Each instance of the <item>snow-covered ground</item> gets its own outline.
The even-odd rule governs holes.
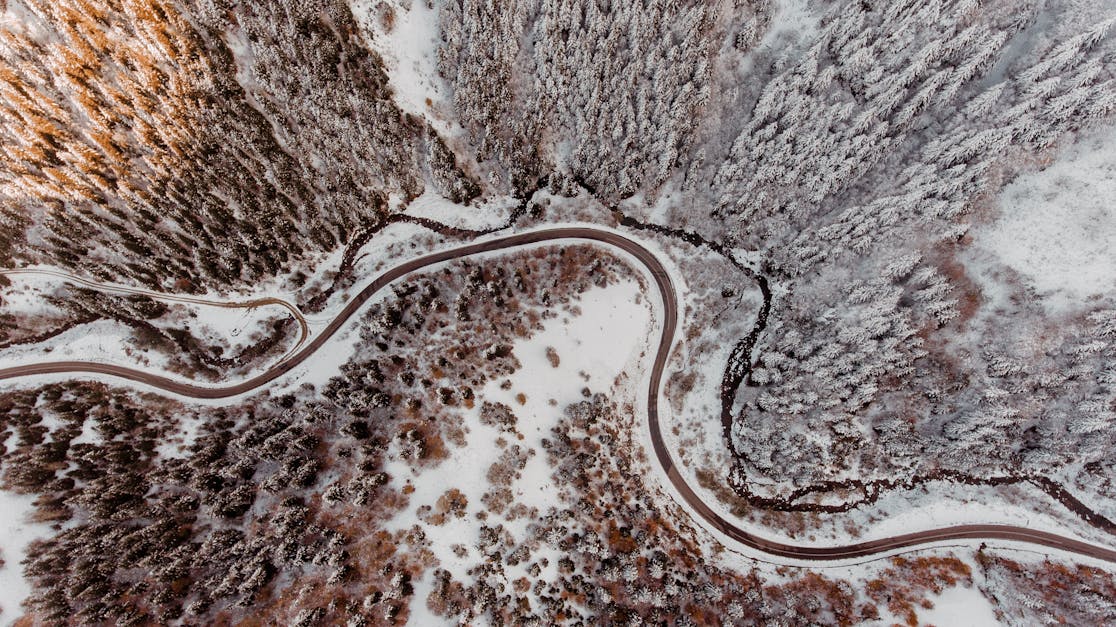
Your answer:
[[[287,311],[278,306],[272,305],[253,308],[240,308],[232,309],[190,304],[180,305],[189,315],[189,329],[194,336],[207,343],[226,345],[232,353],[238,353],[255,343],[254,336],[257,331],[262,335],[270,334],[270,321],[288,316]]]
[[[196,337],[207,343],[225,345],[236,353],[253,343],[253,332],[269,333],[268,324],[271,320],[288,315],[287,311],[279,305],[265,305],[253,308],[228,308],[189,302],[169,302],[172,311],[165,316],[169,319],[180,319]],[[49,347],[53,359],[83,359],[114,360],[121,357],[120,338],[129,335],[129,330],[120,323],[107,321],[103,324],[82,325],[58,340],[37,345],[26,345],[24,350],[15,348],[0,355],[0,362],[22,360]],[[4,290],[4,305],[7,312],[20,315],[58,317],[65,314],[45,300],[67,284],[67,278],[37,273],[33,270],[29,272],[18,272],[7,275],[12,285]],[[88,336],[104,336],[112,340],[111,344],[103,347],[91,347]],[[200,298],[214,302],[225,302],[220,297]],[[168,297],[154,297],[168,303]]]
[[[56,315],[65,313],[46,300],[73,285],[80,289],[91,289],[122,297],[134,294],[144,295],[194,314],[201,323],[215,325],[215,330],[241,328],[244,324],[229,323],[220,314],[230,311],[226,308],[209,305],[205,302],[217,304],[251,299],[213,293],[202,295],[179,295],[172,292],[161,293],[136,287],[88,280],[48,267],[33,266],[2,272],[11,285],[3,289],[3,302],[5,311],[15,314],[46,315],[52,314]],[[283,308],[279,305],[268,304],[251,310],[243,309],[236,312],[238,317],[244,318],[245,313],[258,313],[260,319],[272,308]]]
[[[966,587],[958,586],[945,589],[941,594],[933,595],[928,599],[935,605],[930,609],[922,609],[917,612],[920,624],[941,627],[961,626],[970,627],[996,626],[1002,624],[997,620],[991,602],[975,587]]]
[[[630,379],[623,377],[641,371],[648,334],[652,328],[649,304],[635,281],[627,281],[584,292],[577,304],[579,315],[563,315],[545,321],[543,330],[514,344],[513,353],[522,365],[511,377],[508,389],[501,388],[502,380],[489,381],[477,395],[476,408],[466,411],[467,445],[451,449],[451,456],[434,469],[415,474],[401,463],[387,469],[397,483],[408,482],[416,489],[410,498],[410,506],[387,527],[392,530],[421,525],[442,565],[460,580],[470,580],[465,571],[484,560],[472,545],[464,557],[456,557],[452,548],[464,538],[477,538],[477,513],[486,509],[481,500],[489,485],[485,473],[503,449],[495,442],[503,436],[510,447],[516,445],[535,452],[512,487],[516,502],[543,512],[558,502],[558,492],[540,443],[558,423],[566,406],[582,399],[582,389],[587,387],[596,393],[612,391],[617,399],[630,398],[633,392]],[[415,517],[415,508],[424,505],[434,506],[439,496],[455,487],[468,498],[467,514],[438,525],[425,524]],[[505,404],[514,410],[522,440],[480,422],[479,409],[484,401]],[[427,576],[415,584],[417,602],[412,604],[411,624],[426,625],[442,621],[427,615],[423,600],[431,579]],[[501,523],[519,542],[527,538],[529,517],[511,521],[491,515],[485,524]],[[544,549],[531,556],[534,562],[545,556],[550,562],[535,579],[553,578],[560,555],[548,555]],[[507,568],[509,581],[526,575],[526,563]],[[558,355],[558,367],[552,366],[547,355],[548,347]]]
[[[849,544],[921,531],[970,524],[1008,524],[1106,544],[1103,534],[1084,524],[1060,504],[1031,486],[1008,487],[969,486],[947,482],[935,482],[915,490],[894,490],[885,492],[875,505],[832,516],[839,524],[827,525],[825,534],[792,536],[781,529],[738,517],[711,491],[699,485],[693,464],[676,464],[691,488],[719,515],[740,528],[763,537],[793,545],[826,546]],[[727,468],[728,459],[717,430],[712,428],[695,438],[693,433],[672,434],[669,404],[664,399],[660,401],[663,436],[676,461],[680,459],[680,442],[692,447],[689,458],[717,471]],[[755,559],[765,562],[795,564],[828,570],[846,568],[839,563],[822,564],[771,557],[763,553],[744,548],[716,531],[706,527],[708,532],[731,551],[726,556],[731,564],[743,566]],[[938,542],[941,547],[965,546],[978,547],[982,540]],[[667,478],[656,465],[661,484],[687,510],[680,497],[676,496]],[[709,410],[716,402],[715,379],[707,377],[708,394],[712,395]],[[1032,547],[997,541],[987,541],[989,546],[1013,548]],[[844,523],[850,523],[860,530],[859,536],[851,534]],[[866,563],[880,558],[855,559],[850,564]],[[691,511],[690,516],[704,527],[704,520]],[[1033,548],[1038,553],[1056,553],[1051,549]],[[1074,559],[1081,562],[1089,559],[1075,555]]]
[[[412,216],[430,219],[453,227],[474,230],[483,230],[499,227],[505,223],[518,201],[514,199],[503,197],[492,198],[475,206],[458,204],[442,197],[436,193],[428,190],[406,206],[404,213]]]
[[[1025,174],[1004,188],[999,200],[1001,213],[995,221],[972,229],[974,246],[968,263],[986,283],[994,281],[989,275],[996,271],[997,261],[1014,270],[1043,300],[1049,312],[1059,312],[1077,308],[1086,301],[1109,293],[1116,278],[1116,208],[1111,200],[1116,197],[1116,154],[1110,148],[1116,140],[1116,126],[1087,133],[1059,152],[1051,165],[1040,172]]]
[[[448,110],[449,89],[436,69],[437,49],[440,39],[438,7],[440,2],[428,6],[427,0],[353,0],[351,8],[362,27],[371,35],[368,39],[370,45],[384,60],[396,103],[403,110],[427,119],[443,137],[454,136],[456,124],[446,121],[451,116],[438,114],[439,110]],[[390,12],[391,18],[384,19],[385,12]]]
[[[132,331],[118,323],[106,320],[78,326],[42,343],[15,346],[0,352],[0,368],[39,362],[73,360],[108,363],[147,370],[175,380],[198,383],[168,370],[168,358],[157,351],[136,349],[127,341]],[[336,292],[321,313],[306,316],[311,340],[341,310],[351,297],[396,261],[425,252],[433,241],[445,241],[441,236],[433,236],[422,226],[402,223],[389,225],[362,249],[354,270],[358,279],[352,287]],[[286,312],[276,304],[252,309],[233,309],[186,303],[175,303],[171,306],[197,315],[188,319],[192,331],[213,339],[222,337],[235,346],[246,344],[258,322]],[[304,375],[297,381],[288,381],[288,387],[293,388],[305,382],[321,384],[336,375],[340,366],[351,357],[353,341],[348,331],[342,331],[329,342],[337,350],[322,350],[315,356],[315,368],[304,367],[294,372]],[[48,276],[22,274],[10,277],[14,286],[4,293],[13,297],[5,302],[24,312],[43,307],[41,296],[52,291],[61,279]],[[291,277],[296,270],[257,285],[253,291],[224,294],[213,292],[191,297],[216,302],[241,301],[272,297],[291,303],[297,303],[297,293],[291,289]],[[311,277],[308,281],[322,281],[339,266],[344,250],[341,246],[336,250],[316,257],[313,269],[304,268]],[[35,382],[44,383],[69,380],[72,374],[35,376]],[[247,379],[267,369],[272,363],[260,363],[240,377]],[[119,385],[120,379],[88,375],[92,378]],[[128,384],[140,389],[161,392],[140,384]],[[227,404],[228,400],[202,404]]]
[[[930,484],[920,489],[887,491],[875,505],[831,517],[832,522],[815,536],[792,536],[779,528],[734,516],[712,491],[700,487],[694,471],[704,467],[718,473],[727,467],[729,456],[720,434],[718,394],[722,371],[733,346],[729,342],[703,360],[688,356],[703,339],[703,333],[688,337],[685,326],[693,321],[682,320],[673,360],[668,364],[667,377],[681,367],[685,374],[697,374],[692,388],[681,400],[664,395],[659,404],[662,435],[676,461],[686,460],[677,465],[694,491],[725,519],[757,535],[792,544],[831,546],[962,524],[1009,524],[1067,535],[1078,534],[1083,539],[1104,543],[1104,539],[1062,506],[1032,487],[973,487],[944,482]],[[668,263],[687,312],[698,310],[722,299],[690,289],[676,267]],[[753,557],[765,561],[785,562],[753,551],[743,551],[742,567]],[[710,530],[734,552],[739,545]],[[660,471],[661,486],[673,495],[669,480]],[[853,536],[845,524],[850,523],[860,530],[860,535]],[[979,542],[967,543],[975,548]],[[993,542],[995,546],[1012,546]],[[697,522],[702,520],[691,512]],[[952,546],[966,543],[950,542]]]
[[[581,305],[584,314],[553,328],[550,322],[545,333],[517,346],[515,352],[525,367],[515,377],[511,390],[485,389],[480,400],[502,400],[517,410],[529,442],[550,430],[546,419],[557,420],[559,409],[578,397],[583,386],[602,392],[621,371],[632,377],[651,359],[649,344],[642,343],[638,359],[616,348],[627,333],[638,333],[643,339],[650,330],[647,317],[641,319],[631,311],[594,309],[595,296],[590,291]],[[1064,525],[1020,508],[998,505],[978,506],[963,495],[955,501],[933,493],[909,500],[903,493],[884,498],[886,518],[870,525],[868,535],[874,537],[962,522],[1007,522],[1057,531],[1064,530]],[[426,231],[412,225],[395,225],[383,240],[377,239],[357,265],[359,281],[346,291],[334,296],[319,322],[324,322],[377,274],[400,259],[426,252],[434,238],[419,247],[413,247],[415,234]],[[311,358],[274,385],[279,393],[307,382],[321,384],[331,378],[352,355],[355,318],[347,330],[342,330]],[[685,282],[660,246],[647,241],[643,243],[663,258],[680,293],[685,294]],[[716,401],[715,384],[719,379],[722,363],[711,359],[704,395]],[[493,429],[479,424],[473,415],[469,451],[474,451],[473,440],[494,441]],[[679,440],[671,434],[669,403],[665,398],[659,405],[663,411],[663,431],[672,447],[679,448]],[[450,475],[459,478],[472,506],[479,506],[479,494],[465,490],[471,484],[464,469]],[[554,346],[561,360],[561,368],[555,372],[545,360],[545,346]],[[770,537],[781,537],[778,531],[742,522],[740,526]],[[698,486],[690,467],[688,482],[716,508],[716,499]],[[416,493],[416,503],[427,503],[444,493],[444,487],[435,494]],[[536,456],[527,469],[528,477],[536,475],[541,458]],[[628,298],[611,296],[604,300],[614,304],[627,302]],[[572,378],[563,379],[560,372],[576,366]],[[642,412],[645,399],[636,394],[637,411]],[[520,406],[513,396],[521,392],[525,395],[525,404]],[[537,364],[545,362],[545,376],[539,378]],[[591,375],[588,383],[577,374],[582,369]],[[51,375],[40,380],[63,380],[66,375]],[[530,503],[533,492],[527,491],[521,496]],[[484,469],[474,468],[479,477],[482,481]],[[658,309],[657,297],[647,299]],[[534,490],[545,496],[545,485]],[[427,482],[415,480],[416,489]],[[454,468],[452,460],[444,467]],[[625,361],[607,361],[623,357]],[[640,389],[646,383],[641,376]],[[670,484],[663,476],[663,486]]]
[[[374,280],[376,276],[394,264],[420,255],[432,249],[443,247],[446,241],[444,237],[433,233],[421,226],[407,223],[395,223],[387,226],[374,236],[371,241],[358,251],[352,273],[355,279],[352,285],[335,293],[327,302],[321,312],[308,317],[312,324],[324,326],[346,305],[350,298]],[[316,268],[313,280],[320,280],[328,273],[334,272],[340,265],[346,248],[342,247],[336,250]]]
[[[335,294],[322,312],[311,319],[311,336],[333,318],[351,298],[392,265],[431,251],[452,246],[439,236],[430,237],[429,232],[421,227],[409,224],[396,224],[387,228],[363,249],[353,273],[359,278],[352,286]],[[317,351],[289,373],[271,384],[270,389],[276,394],[294,392],[306,382],[320,388],[339,372],[341,366],[352,358],[356,349],[356,327],[360,317],[359,312]],[[226,405],[239,397],[209,401],[183,397],[184,402],[208,405]],[[35,379],[44,382],[67,380],[70,375],[44,375]],[[662,249],[652,242],[640,241],[661,258],[667,258]],[[556,228],[586,225],[583,223],[549,223],[546,228]],[[506,253],[500,251],[472,256],[472,259],[499,256]],[[563,240],[557,240],[515,249],[522,250],[537,246],[550,246]],[[135,388],[167,394],[137,383],[132,383]],[[390,292],[386,291],[369,301],[366,307]],[[158,372],[166,377],[177,378],[172,373]],[[102,380],[120,382],[107,377],[93,377]],[[500,234],[487,237],[494,240],[507,234]],[[601,230],[620,232],[604,227],[597,227]],[[625,257],[620,251],[609,249],[616,254]],[[634,262],[629,262],[634,269],[640,267]],[[149,371],[158,371],[157,367],[150,367]],[[675,282],[681,280],[674,272]],[[584,242],[573,238],[570,242]]]
[[[111,320],[100,320],[95,322],[78,325],[44,342],[15,345],[0,352],[0,367],[22,365],[39,361],[57,361],[72,360],[102,362],[139,368],[167,368],[168,357],[160,351],[140,348],[131,343],[132,330],[124,324]],[[267,305],[254,308],[228,308],[192,303],[171,303],[172,313],[168,314],[168,320],[177,320],[203,342],[227,346],[234,354],[254,343],[256,334],[270,334],[270,320],[290,314],[279,305]],[[55,308],[43,301],[44,296],[51,294],[58,288],[61,279],[40,275],[20,274],[10,278],[12,286],[5,291],[5,304],[8,311],[25,315],[51,315]],[[163,324],[157,319],[154,324]]]
[[[805,42],[813,40],[818,34],[821,15],[819,11],[810,6],[811,0],[779,0],[775,3],[776,12],[771,21],[771,25],[756,49],[776,49],[785,44],[785,40],[791,38],[798,42]]]
[[[0,352],[0,368],[31,364],[46,361],[84,361],[106,363],[151,370],[166,370],[168,363],[167,356],[158,351],[134,349],[130,344],[131,330],[116,321],[102,320],[77,326],[51,339],[41,343],[14,346]]]
[[[0,557],[5,561],[0,570],[0,625],[10,625],[22,615],[19,605],[30,594],[30,586],[24,577],[21,563],[25,556],[28,545],[34,540],[53,535],[48,525],[30,521],[29,517],[33,512],[34,495],[20,495],[6,492],[0,492],[0,528],[3,532],[0,536]]]

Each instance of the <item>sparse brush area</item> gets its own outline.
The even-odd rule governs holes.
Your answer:
[[[680,287],[680,329],[663,377],[668,432],[681,472],[739,521],[794,539],[859,536],[929,485],[1012,489],[1011,498],[1109,541],[1116,539],[1116,213],[1102,201],[1115,190],[1116,8],[1078,0],[100,0],[0,0],[0,269],[49,269],[168,294],[274,294],[279,284],[306,313],[327,315],[364,277],[392,261],[500,230],[591,219],[658,246]],[[663,491],[643,448],[634,363],[585,388],[579,403],[547,399],[560,421],[537,443],[521,415],[538,400],[512,383],[521,366],[514,349],[556,320],[576,319],[580,294],[642,279],[600,247],[567,245],[452,262],[403,281],[363,311],[341,371],[221,406],[184,403],[98,381],[5,383],[0,398],[0,465],[5,489],[36,498],[32,519],[44,532],[21,565],[6,556],[0,569],[22,569],[32,585],[25,621],[45,623],[396,624],[409,619],[468,623],[852,624],[873,621],[913,624],[948,590],[978,590],[1007,624],[1098,624],[1114,620],[1112,569],[1019,559],[993,548],[937,550],[835,573],[771,567],[723,551]],[[282,312],[251,318],[235,343],[182,306],[71,285],[31,295],[0,274],[0,357],[7,366],[59,358],[59,347],[98,332],[149,369],[218,384],[264,367],[296,342],[299,322]],[[485,483],[476,493],[450,479],[431,496],[421,484],[454,466],[482,435],[493,440],[472,453]],[[577,367],[595,347],[544,348],[542,380]],[[507,223],[473,230],[417,216],[475,212]],[[424,235],[387,241],[386,228],[404,221]],[[550,499],[525,505],[526,485]]]
[[[983,550],[977,554],[977,562],[985,580],[982,587],[987,595],[1002,604],[997,612],[1002,621],[1013,624],[1053,624],[1106,623],[1116,620],[1116,605],[1113,601],[1116,590],[1116,580],[1111,573],[1095,567],[1067,564],[1046,560],[1037,561],[1031,558],[1018,561]]]

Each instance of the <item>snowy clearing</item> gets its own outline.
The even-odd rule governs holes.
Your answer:
[[[173,294],[158,295],[154,292],[139,290],[157,301],[166,303],[171,310],[153,322],[158,326],[164,326],[170,321],[177,328],[190,329],[196,337],[206,342],[222,344],[235,351],[241,350],[253,342],[253,331],[267,332],[266,326],[270,321],[290,315],[281,305],[267,304],[251,308],[231,308],[192,302],[178,302],[178,298],[204,300],[216,303],[235,302],[235,298],[225,299],[219,296],[197,297]],[[3,302],[8,312],[32,316],[61,317],[67,313],[47,300],[52,297],[64,297],[73,284],[62,273],[50,268],[27,268],[5,274],[11,285],[3,290]],[[104,293],[126,298],[128,287],[105,284]],[[77,289],[96,289],[78,284]]]
[[[4,530],[0,543],[0,556],[3,560],[3,565],[0,569],[0,625],[10,625],[23,613],[18,608],[31,592],[30,584],[25,580],[21,563],[25,556],[28,545],[34,540],[52,535],[49,525],[29,522],[29,516],[33,513],[35,496],[15,494],[4,490],[0,495],[0,529]]]
[[[369,44],[384,60],[397,105],[404,110],[425,118],[443,135],[451,135],[451,125],[435,114],[435,109],[442,109],[440,105],[448,101],[448,89],[436,69],[437,49],[440,39],[438,6],[429,7],[426,0],[408,0],[385,2],[370,0],[354,0],[351,5],[352,11],[364,29],[371,33]]]
[[[507,197],[499,197],[490,199],[475,206],[457,204],[432,191],[428,190],[407,205],[404,213],[411,216],[433,220],[452,227],[474,230],[485,230],[499,227],[506,222],[517,201]]]
[[[166,372],[168,367],[168,357],[159,351],[134,348],[131,343],[132,331],[116,321],[102,320],[73,327],[58,336],[41,343],[13,346],[0,353],[0,368],[17,366],[46,361],[85,361],[116,364],[131,367]],[[172,372],[166,376],[176,377]]]
[[[575,304],[581,313],[573,316],[562,314],[543,323],[544,328],[529,338],[514,343],[513,353],[522,365],[508,380],[489,381],[477,396],[477,407],[464,413],[468,444],[451,450],[450,456],[434,469],[416,473],[398,461],[389,471],[398,483],[410,483],[415,489],[406,512],[387,525],[388,530],[405,529],[421,524],[443,566],[459,579],[468,580],[467,569],[483,561],[474,546],[467,546],[465,555],[458,557],[452,548],[464,538],[477,538],[480,523],[476,515],[486,509],[481,497],[490,486],[485,473],[504,448],[517,445],[533,453],[513,487],[516,502],[543,513],[558,501],[559,495],[541,444],[562,417],[565,406],[583,399],[582,389],[587,387],[594,392],[610,391],[619,399],[632,397],[631,379],[620,379],[622,375],[640,371],[652,314],[638,285],[632,280],[585,292]],[[452,487],[461,491],[468,500],[467,515],[436,525],[424,523],[415,516],[415,509],[424,505],[434,506],[439,497]],[[505,404],[514,411],[522,441],[480,421],[479,406],[484,402]],[[519,542],[525,539],[534,517],[505,517],[498,520]],[[422,596],[417,596],[412,608],[411,624],[429,624]],[[554,577],[559,554],[548,555],[539,551],[534,558],[547,557],[549,564],[537,578],[544,580]],[[509,568],[509,581],[527,575],[524,564]],[[428,575],[415,585],[420,592],[429,586]],[[556,354],[558,365],[553,367],[550,357]],[[495,524],[491,514],[485,524]]]
[[[1000,197],[1001,214],[995,222],[974,229],[973,265],[980,268],[990,255],[1015,271],[1042,297],[1049,311],[1063,311],[1079,307],[1084,301],[1107,294],[1116,278],[1116,210],[1110,200],[1116,196],[1116,154],[1110,149],[1116,139],[1116,126],[1086,134],[1060,152],[1052,165],[1039,172],[1022,176],[1004,189]]]
[[[933,608],[917,612],[920,624],[942,627],[958,626],[975,627],[992,627],[1002,624],[997,620],[991,602],[977,588],[957,586],[945,589],[941,594],[930,596],[930,601],[934,604]]]
[[[812,41],[817,35],[819,28],[820,16],[818,12],[810,8],[810,0],[783,0],[777,3],[777,11],[771,21],[771,25],[757,49],[774,49],[783,46],[788,37],[800,42]]]

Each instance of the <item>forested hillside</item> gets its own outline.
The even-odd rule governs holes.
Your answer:
[[[430,184],[452,198],[468,187],[441,141],[423,121],[401,113],[392,100],[381,63],[363,43],[349,8],[337,2],[175,3],[143,0],[115,2],[36,2],[8,2],[6,27],[1,30],[3,132],[5,159],[1,170],[6,263],[40,262],[168,290],[235,287],[286,271],[305,254],[333,249],[384,217],[388,194],[415,197]]]
[[[870,539],[893,516],[908,524],[1027,524],[1108,545],[1116,543],[1116,94],[1116,7],[1110,2],[1045,0],[0,0],[0,373],[42,361],[104,361],[216,386],[274,370],[274,386],[203,404],[106,376],[0,377],[0,482],[34,536],[15,550],[0,542],[0,573],[28,588],[0,611],[44,623],[273,622],[288,624],[494,623],[824,624],[950,622],[927,611],[957,593],[1005,624],[1113,622],[1111,563],[1073,564],[1067,552],[1034,559],[996,545],[963,545],[831,571],[772,566],[712,533],[664,483],[682,475],[719,514],[763,537],[840,546]],[[667,310],[632,261],[587,244],[461,258],[385,287],[319,355],[297,368],[284,359],[313,340],[378,273],[435,250],[558,223],[578,223],[643,242],[678,292],[678,332],[664,349],[662,430],[679,463],[661,474],[645,430],[646,375]],[[204,295],[214,302],[167,301],[168,295]]]

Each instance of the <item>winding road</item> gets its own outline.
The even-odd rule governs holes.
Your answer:
[[[93,282],[78,276],[56,270],[36,268],[0,270],[0,276],[10,277],[29,276],[46,276],[59,279],[66,282],[106,293],[143,296],[156,300],[167,302],[200,305],[228,309],[252,309],[265,306],[276,306],[286,309],[298,323],[300,328],[300,338],[276,363],[281,363],[295,353],[308,339],[310,332],[308,320],[295,305],[285,300],[273,297],[266,297],[241,301],[224,301],[163,293],[146,289],[114,284]]]
[[[587,226],[542,229],[460,246],[422,256],[396,266],[378,276],[342,309],[326,328],[300,350],[256,377],[227,387],[200,386],[121,366],[79,361],[48,362],[0,369],[0,380],[59,373],[85,373],[113,376],[137,382],[183,396],[205,399],[223,399],[251,392],[279,378],[315,353],[371,298],[391,283],[412,273],[440,263],[477,254],[505,250],[549,241],[576,240],[606,245],[624,251],[640,263],[652,278],[661,299],[664,315],[647,391],[647,411],[651,437],[656,459],[679,497],[691,511],[710,527],[731,540],[756,551],[798,562],[843,561],[885,556],[900,550],[907,550],[950,541],[977,541],[998,540],[1040,546],[1116,563],[1116,550],[1049,532],[1006,525],[979,524],[954,526],[911,533],[842,546],[802,546],[783,543],[748,532],[724,518],[697,495],[677,467],[663,440],[659,419],[659,403],[661,384],[678,326],[678,294],[667,270],[654,253],[636,241],[616,232]],[[251,303],[282,304],[276,299],[260,299]],[[185,302],[196,302],[183,297],[174,297]],[[163,298],[167,295],[151,294]]]

